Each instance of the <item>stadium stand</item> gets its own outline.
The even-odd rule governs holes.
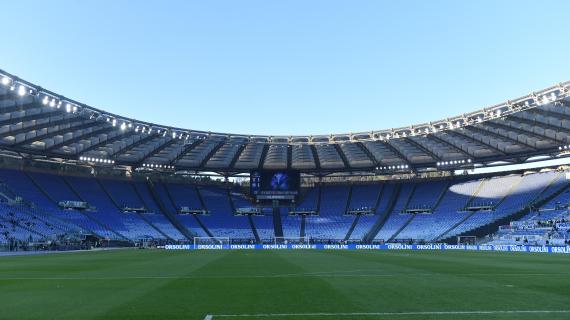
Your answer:
[[[310,238],[314,241],[335,242],[453,242],[463,236],[476,236],[497,243],[565,243],[568,238],[568,192],[567,167],[528,173],[519,169],[493,174],[469,175],[468,170],[498,164],[515,164],[569,156],[570,144],[570,83],[566,82],[529,95],[459,116],[401,128],[344,134],[296,136],[273,136],[234,134],[174,128],[123,117],[68,99],[0,70],[0,241],[39,241],[76,236],[119,242],[190,242],[196,237],[220,237],[242,242],[273,242],[277,238]],[[256,170],[296,170],[305,181],[295,202],[259,204],[247,190],[247,183],[235,186],[228,179],[240,179]],[[221,181],[213,181],[210,176],[220,177]]]
[[[293,209],[281,208],[279,212],[282,219],[284,237],[292,239],[306,237],[319,241],[362,241],[389,208],[390,200],[396,201],[375,237],[375,241],[399,241],[432,242],[454,237],[493,223],[527,208],[532,211],[507,226],[503,226],[495,236],[494,243],[533,241],[537,243],[565,242],[568,237],[567,226],[570,191],[560,192],[568,187],[565,171],[550,171],[542,173],[514,174],[469,180],[460,179],[400,183],[396,199],[397,183],[387,183],[312,187],[305,191],[305,198]],[[145,181],[71,176],[17,170],[1,169],[0,176],[2,183],[2,230],[3,240],[12,237],[23,240],[51,238],[65,234],[92,234],[109,239],[135,241],[145,239],[180,241],[189,240],[169,219],[154,199],[148,185]],[[275,228],[271,213],[262,210],[256,214],[237,214],[236,208],[254,208],[255,204],[242,194],[223,187],[162,182],[157,184],[157,194],[175,215],[176,220],[193,235],[203,237],[213,236],[252,241],[273,241]],[[86,202],[90,205],[83,210],[65,208],[58,205],[62,201]],[[194,214],[179,212],[184,206],[202,209]],[[430,210],[417,212],[409,211],[411,207]],[[545,198],[549,201],[538,207],[534,206]],[[308,208],[313,214],[297,214]]]

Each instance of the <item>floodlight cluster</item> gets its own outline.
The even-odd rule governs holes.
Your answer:
[[[60,109],[65,102],[65,111],[68,113],[76,113],[79,109],[79,105],[70,101],[66,101],[51,94],[39,91],[39,90],[33,87],[23,83],[21,83],[7,76],[1,76],[0,83],[4,86],[9,87],[9,90],[15,92],[16,95],[20,97],[29,96],[37,97],[41,100],[42,104],[50,107]]]
[[[557,148],[561,151],[566,151],[570,150],[570,145],[563,145],[565,146],[560,146]]]
[[[516,112],[559,101],[570,95],[570,87],[566,84],[562,84],[515,100],[511,100],[473,113],[415,126],[411,126],[387,130],[364,132],[355,134],[349,133],[351,141],[355,136],[357,141],[385,141],[396,138],[404,138],[416,136],[424,136],[447,130],[454,130],[491,120],[504,117]],[[113,126],[122,131],[133,129],[137,133],[162,135],[164,137],[169,136],[174,139],[186,140],[193,139],[202,139],[204,135],[208,136],[212,133],[157,126],[153,124],[117,116],[82,104],[72,102],[65,98],[44,90],[40,87],[32,85],[2,71],[0,75],[0,84],[10,88],[17,95],[21,97],[28,95],[39,97],[44,104],[58,109],[64,104],[66,112],[73,113],[80,111],[90,113],[92,118],[105,119]],[[340,143],[333,134],[321,143]],[[314,142],[311,135],[309,141],[316,144],[321,142]],[[273,137],[265,137],[270,143]],[[243,136],[253,142],[252,137]],[[295,138],[290,136],[290,141]]]
[[[461,160],[444,161],[438,162],[436,164],[438,167],[443,166],[455,166],[467,164],[469,164],[473,161],[470,159],[463,159]]]
[[[82,156],[78,158],[81,161],[93,163],[110,164],[114,164],[115,162],[114,160],[110,159],[99,158],[93,157],[84,157]]]
[[[409,169],[409,165],[405,164],[401,164],[401,165],[381,166],[376,167],[376,170],[404,170]]]
[[[542,105],[554,102],[558,99],[558,95],[554,92],[552,92],[548,95],[543,95],[540,97],[535,97],[535,102],[536,100],[537,105]]]
[[[146,168],[157,169],[174,169],[174,166],[170,165],[157,164],[151,163],[144,163],[146,164],[141,165]]]

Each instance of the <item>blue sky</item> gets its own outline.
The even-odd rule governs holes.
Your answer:
[[[156,123],[203,130],[259,134],[322,134],[383,129],[430,121],[488,106],[570,79],[570,46],[567,36],[570,24],[570,1],[229,1],[55,1],[7,1],[2,3],[2,39],[0,43],[0,68],[63,95],[118,114]]]

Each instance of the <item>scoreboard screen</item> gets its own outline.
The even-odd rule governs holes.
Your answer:
[[[257,200],[295,200],[299,193],[300,185],[300,171],[282,170],[265,170],[263,171],[254,171],[250,173],[250,185],[251,193]]]

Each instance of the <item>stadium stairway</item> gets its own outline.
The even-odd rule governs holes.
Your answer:
[[[388,241],[390,242],[394,240],[412,221],[416,216],[416,214],[410,214],[410,216],[406,222],[390,237]]]
[[[413,197],[417,187],[417,183],[413,183],[411,192],[410,192],[408,197],[403,207],[402,211],[404,211],[405,212],[407,210],[411,200],[412,200]],[[390,237],[393,238],[394,236]],[[401,231],[400,229],[399,231]]]
[[[200,189],[201,188],[196,187],[196,193],[199,200],[201,206],[204,210],[208,210],[208,209],[205,204],[205,202],[201,194]]]
[[[317,215],[320,215],[321,200],[322,196],[322,189],[319,185],[318,189],[318,193],[316,207],[316,211]]]
[[[386,184],[381,184],[381,186],[377,194],[377,195],[374,206],[373,208],[376,209],[380,204],[380,202],[386,187]]]
[[[343,240],[347,241],[348,240],[349,240],[355,228],[358,223],[360,216],[361,215],[355,215],[354,219],[351,225],[348,230],[346,235]]]
[[[176,239],[172,239],[169,235],[164,232],[153,223],[146,217],[144,213],[141,213],[137,212],[137,215],[144,221],[159,233],[166,239],[170,240],[174,240]]]
[[[87,219],[94,222],[97,225],[109,231],[117,236],[121,239],[129,241],[131,241],[127,239],[121,234],[109,226],[102,222],[98,219],[90,215],[89,215],[82,211],[77,211],[81,214]],[[75,196],[82,201],[85,201],[69,181],[64,177],[61,177],[63,181]],[[93,234],[97,235],[97,232]]]
[[[45,197],[52,201],[55,205],[56,206],[58,206],[58,201],[53,198],[30,174],[26,171],[23,171],[25,177],[27,177],[30,182],[34,185],[36,189],[40,191]]]
[[[228,199],[232,213],[233,214],[235,215],[236,213],[236,209],[234,201],[232,196],[231,195],[231,190],[228,189],[227,192]]]
[[[462,224],[466,221],[472,216],[478,212],[476,211],[472,211],[462,219],[443,232],[441,234],[434,238],[434,241],[439,241],[442,239],[453,230]]]
[[[284,233],[283,234],[283,229],[281,217],[281,213],[279,207],[276,207],[272,208],[273,219],[274,231],[275,237],[283,237]]]
[[[513,190],[515,190],[518,185],[523,181],[522,177],[521,177],[514,182],[513,182],[507,191],[503,196],[497,203],[494,207],[495,209],[499,207],[505,200],[506,199],[512,194]]]
[[[469,236],[482,237],[486,235],[494,233],[498,231],[500,226],[508,224],[512,221],[519,220],[526,215],[530,213],[531,209],[530,203],[524,208],[512,214],[499,219],[489,224],[481,226],[475,229],[450,237],[440,239],[440,242],[444,242],[450,244],[457,244],[458,237],[463,236]],[[556,191],[541,199],[534,202],[532,206],[539,207],[545,204],[570,188],[570,184],[566,184]],[[542,190],[543,192],[549,188],[548,186]]]
[[[251,229],[253,235],[257,243],[261,242],[260,241],[260,238],[252,218],[250,214],[246,217],[248,218],[248,223]],[[234,200],[232,196],[231,191],[232,190],[228,189],[227,194],[230,206],[234,216],[237,212]]]
[[[156,192],[154,183],[149,177],[146,184],[154,200],[162,212],[166,217],[179,232],[185,237],[189,240],[193,240],[193,236],[188,230],[176,217],[176,212],[170,212],[166,207],[162,200]]]
[[[477,196],[483,187],[485,183],[488,180],[485,178],[483,179],[481,179],[476,189],[466,203],[463,209],[467,209],[477,197]]]
[[[381,213],[379,215],[377,220],[368,233],[364,236],[363,241],[367,243],[372,241],[376,236],[388,218],[394,207],[399,196],[401,188],[401,184],[397,184],[393,193],[390,199],[389,198],[389,203],[386,209]]]
[[[347,201],[346,200],[346,205],[344,210],[344,214],[346,214],[350,208],[349,206],[350,206],[352,195],[353,190],[353,186],[351,184],[349,187]]]
[[[134,212],[140,219],[151,227],[164,237],[165,239],[174,240],[157,227],[150,221],[143,214],[139,212]],[[101,188],[111,201],[114,205],[119,211],[123,211],[123,208],[120,207],[117,200],[107,188],[109,188],[98,179],[96,179]],[[124,188],[130,188],[134,195],[136,195],[141,204],[145,205],[145,207],[148,211],[148,206],[144,202],[130,181],[125,183]]]
[[[451,184],[451,180],[447,180],[445,184],[443,189],[438,198],[434,204],[432,208],[432,211],[435,211],[438,207],[442,201],[445,195],[448,191]]]
[[[206,226],[199,218],[198,215],[194,214],[193,216],[196,221],[198,224],[207,235],[208,237],[212,237],[213,238],[214,236]]]
[[[148,224],[165,237],[165,239],[174,240],[175,240],[162,230],[150,220],[143,214],[139,213],[140,218],[142,219]],[[134,193],[142,204],[143,204],[148,211],[150,207],[149,205],[142,196],[139,191],[133,183],[134,182],[130,181],[128,182],[127,182],[129,186],[134,192]],[[156,214],[162,214],[162,212],[156,212]],[[152,199],[147,200],[151,202]]]
[[[110,226],[110,225],[94,215],[95,214],[90,214],[84,211],[80,210],[79,212],[85,216],[111,232],[119,237],[120,239],[128,241],[133,241],[120,232]],[[66,177],[62,177],[70,188],[78,197],[82,201],[89,203],[84,197],[76,188],[73,182],[72,184]],[[96,180],[95,183],[99,183]],[[79,183],[78,181],[74,183]]]
[[[301,216],[300,231],[300,235],[299,233],[300,238],[304,238],[306,234],[306,230],[305,232],[306,226],[306,216],[304,215]]]
[[[258,233],[254,223],[253,219],[251,215],[248,215],[248,221],[252,230],[252,232],[257,243],[260,243],[261,241],[261,240]]]

